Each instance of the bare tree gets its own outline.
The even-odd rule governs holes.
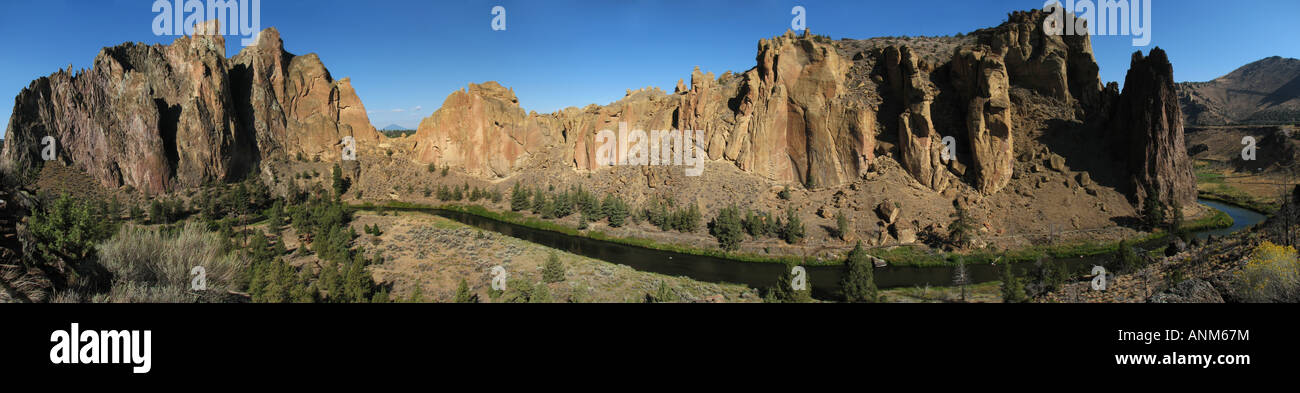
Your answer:
[[[956,260],[956,266],[953,275],[953,286],[959,286],[961,291],[961,302],[967,302],[967,286],[969,282],[969,274],[963,258],[959,257]]]

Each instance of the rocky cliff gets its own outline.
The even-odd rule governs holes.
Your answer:
[[[627,124],[630,130],[700,130],[704,137],[697,143],[711,161],[777,184],[800,184],[810,189],[836,187],[866,179],[875,168],[898,166],[932,196],[971,189],[987,197],[1001,193],[1020,172],[1035,170],[1047,156],[1054,170],[1065,172],[1067,162],[1046,139],[1075,127],[1121,149],[1103,171],[1117,170],[1133,200],[1154,192],[1169,201],[1191,202],[1195,187],[1183,174],[1186,163],[1176,102],[1169,100],[1168,60],[1136,61],[1124,94],[1101,86],[1088,36],[1055,36],[1045,29],[1046,12],[1013,12],[1002,25],[954,37],[885,38],[837,41],[805,31],[759,40],[753,69],[717,76],[697,69],[670,94],[655,88],[631,90],[620,101],[545,114],[527,113],[511,90],[489,81],[449,94],[442,107],[423,121],[407,147],[416,162],[451,166],[482,179],[506,178],[536,168],[563,167],[579,173],[603,170],[595,158],[597,133]],[[18,96],[1,162],[23,172],[40,167],[40,138],[49,135],[59,139],[60,157],[109,186],[128,185],[149,193],[239,177],[268,160],[297,157],[337,160],[343,137],[354,136],[361,145],[380,141],[348,79],[335,80],[316,55],[296,56],[287,52],[276,29],[262,31],[256,44],[227,59],[221,36],[182,37],[169,46],[128,44],[103,50],[92,69],[73,75],[70,69],[36,81]],[[955,142],[950,158],[944,140]]]
[[[57,141],[57,159],[81,169],[107,187],[129,186],[149,194],[243,176],[270,155],[304,153],[324,158],[337,157],[341,135],[355,135],[358,140],[378,140],[360,102],[347,80],[334,81],[315,55],[295,56],[283,51],[278,32],[271,28],[261,33],[259,44],[228,60],[223,36],[204,34],[217,28],[216,21],[200,25],[194,36],[180,37],[170,45],[125,44],[100,51],[91,69],[74,73],[70,68],[36,80],[17,97],[0,157],[0,164],[13,173],[31,173],[42,165],[42,137],[51,136]]]
[[[1141,52],[1134,53],[1110,128],[1110,137],[1118,161],[1127,168],[1129,192],[1136,203],[1142,203],[1151,193],[1166,204],[1177,203],[1187,207],[1193,205],[1197,196],[1195,179],[1184,141],[1183,118],[1173,80],[1173,69],[1165,51],[1157,47],[1144,57]]]
[[[970,36],[944,38],[936,45],[917,47],[915,43],[875,40],[838,42],[806,32],[798,35],[791,32],[758,43],[755,67],[740,74],[725,73],[720,77],[697,70],[669,96],[655,89],[630,91],[624,99],[605,106],[592,105],[539,116],[525,115],[512,94],[500,95],[476,86],[448,97],[447,105],[420,125],[418,158],[424,161],[466,166],[468,173],[504,178],[527,166],[524,160],[542,146],[564,145],[566,163],[581,171],[596,170],[594,137],[600,130],[616,130],[620,122],[645,131],[675,129],[704,131],[705,139],[701,143],[711,160],[731,163],[741,170],[778,182],[802,184],[811,188],[840,186],[858,180],[868,172],[878,153],[891,156],[924,187],[941,192],[952,184],[963,181],[986,195],[996,194],[1011,181],[1015,159],[1016,109],[1009,91],[1018,86],[1055,100],[1079,118],[1109,117],[1101,107],[1103,93],[1088,37],[1051,35],[1043,29],[1044,11],[1014,12],[1002,26],[973,32]],[[953,160],[945,160],[943,140],[950,135],[956,143]]]
[[[523,159],[540,148],[545,139],[549,141],[550,131],[536,117],[526,114],[519,105],[514,93],[494,82],[471,84],[467,89],[455,92],[447,98],[441,108],[420,123],[416,135],[415,157],[422,162],[459,167],[476,176],[497,177],[505,176],[518,169]]]

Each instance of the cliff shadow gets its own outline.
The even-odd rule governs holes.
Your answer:
[[[229,72],[236,122],[232,152],[225,176],[229,180],[241,180],[260,166],[261,152],[257,144],[254,111],[252,100],[253,72],[246,65],[236,64],[230,68]]]
[[[178,167],[179,157],[176,140],[179,122],[182,108],[178,105],[169,105],[162,99],[155,99],[154,102],[157,108],[158,114],[158,132],[163,145],[163,151],[167,161],[169,170],[168,178],[175,178]]]
[[[1124,175],[1125,170],[1123,161],[1116,159],[1114,153],[1130,150],[1125,146],[1118,146],[1108,138],[1105,126],[1101,124],[1088,124],[1073,120],[1051,119],[1046,121],[1047,126],[1037,140],[1048,148],[1050,152],[1062,156],[1069,171],[1088,173],[1093,182],[1102,187],[1109,187],[1127,195],[1129,185]],[[1045,157],[1041,162],[1034,162],[1044,165],[1049,163]]]

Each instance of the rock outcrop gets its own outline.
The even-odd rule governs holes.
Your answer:
[[[601,130],[617,131],[620,123],[626,123],[629,130],[701,130],[704,140],[698,142],[710,159],[734,163],[739,169],[777,181],[796,182],[810,186],[836,186],[856,180],[867,170],[875,148],[876,121],[875,109],[846,98],[845,75],[851,65],[826,37],[788,32],[783,36],[760,41],[756,67],[740,75],[728,74],[719,77],[694,70],[689,86],[682,81],[671,96],[655,88],[629,91],[625,98],[609,105],[572,108],[548,115],[524,115],[513,94],[495,84],[472,85],[468,91],[451,94],[443,108],[422,122],[416,137],[418,145],[416,156],[420,161],[461,165],[471,174],[490,177],[505,177],[517,170],[537,147],[562,143],[571,154],[567,160],[578,170],[597,170],[595,137]]]
[[[1012,107],[1009,94],[1010,85],[1006,67],[1000,54],[992,52],[988,47],[958,49],[951,64],[951,81],[964,102],[968,102],[966,121],[969,147],[972,154],[973,185],[983,193],[989,195],[997,193],[1011,181],[1014,159],[1012,125]]]
[[[325,158],[336,157],[340,135],[357,135],[358,140],[377,140],[359,100],[346,80],[334,82],[315,56],[296,57],[282,51],[278,33],[273,28],[261,33],[260,43],[233,59],[226,59],[224,37],[205,33],[217,30],[215,21],[198,25],[195,35],[178,38],[170,45],[125,44],[102,50],[91,68],[74,74],[70,68],[36,80],[19,94],[7,130],[0,162],[11,173],[32,173],[42,165],[42,138],[49,135],[57,141],[57,158],[83,170],[106,187],[129,186],[152,195],[179,187],[194,187],[209,181],[239,178],[258,166],[261,159],[278,151],[315,153]]]
[[[1111,141],[1118,155],[1116,160],[1127,168],[1130,195],[1135,203],[1140,204],[1152,193],[1167,206],[1177,203],[1186,206],[1194,205],[1197,192],[1192,167],[1187,155],[1184,138],[1183,119],[1174,83],[1172,66],[1164,50],[1157,47],[1151,50],[1147,57],[1138,52],[1133,55],[1130,68],[1126,76],[1124,88],[1111,121]]]
[[[259,33],[257,45],[244,48],[240,53],[231,59],[231,79],[236,82],[236,100],[239,104],[241,126],[256,137],[256,152],[266,157],[295,157],[301,153],[304,157],[325,160],[338,160],[342,151],[340,144],[344,137],[351,136],[359,143],[379,141],[379,134],[370,123],[364,106],[352,87],[349,79],[334,80],[316,54],[296,56],[284,50],[282,38],[276,29],[271,28]]]
[[[421,122],[415,135],[416,140],[415,155],[421,162],[453,166],[464,169],[469,174],[487,177],[504,177],[516,170],[526,157],[545,144],[550,132],[536,117],[525,114],[513,92],[494,82],[489,82],[482,84],[470,84],[467,89],[454,92],[445,101],[442,107]]]
[[[75,74],[69,69],[38,79],[17,96],[2,154],[11,173],[29,172],[41,165],[42,137],[51,136],[57,141],[57,159],[74,165],[105,185],[114,187],[126,185],[148,193],[161,192],[175,185],[194,186],[207,180],[226,178],[238,166],[231,159],[245,153],[236,142],[239,138],[222,36],[197,34],[192,37],[181,37],[169,46],[126,44],[101,50],[92,68]]]
[[[839,185],[856,179],[866,171],[874,148],[875,128],[875,110],[846,98],[845,76],[852,64],[840,55],[829,38],[814,36],[806,29],[801,37],[792,33],[759,42],[758,66],[743,75],[744,84],[737,98],[740,103],[735,113],[736,125],[727,139],[726,153],[735,152],[733,159],[743,169],[759,173],[778,180],[795,181],[814,187]]]
[[[892,98],[905,109],[898,116],[898,147],[901,157],[900,163],[910,174],[924,185],[936,191],[942,191],[950,181],[942,161],[943,137],[935,128],[931,116],[931,107],[934,100],[934,90],[928,81],[928,75],[920,67],[925,64],[918,62],[910,47],[906,46],[899,48],[892,46],[884,50],[883,59]]]
[[[982,44],[988,45],[995,52],[1003,53],[1008,74],[1011,84],[1026,87],[1046,96],[1068,102],[1077,101],[1085,108],[1095,108],[1100,102],[1100,93],[1102,89],[1099,72],[1088,34],[1063,34],[1046,29],[1051,14],[1041,10],[1012,12],[1008,21],[997,27],[976,32]],[[1071,13],[1064,13],[1059,29],[1064,29],[1064,24],[1086,23],[1084,19],[1075,18]]]

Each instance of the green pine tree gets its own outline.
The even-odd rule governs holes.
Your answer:
[[[565,281],[565,270],[563,265],[558,256],[555,252],[551,252],[542,270],[543,280],[546,283],[555,283]]]
[[[842,290],[847,301],[856,303],[871,302],[876,302],[879,296],[876,284],[874,282],[874,265],[870,257],[863,248],[860,240],[849,254],[844,266],[844,273],[841,283]]]
[[[471,292],[468,285],[468,282],[462,278],[457,288],[454,300],[455,303],[479,303],[478,295]]]
[[[1002,298],[1005,303],[1018,303],[1027,301],[1027,295],[1021,278],[1014,273],[1010,262],[1006,262],[1003,269],[1001,290]]]

